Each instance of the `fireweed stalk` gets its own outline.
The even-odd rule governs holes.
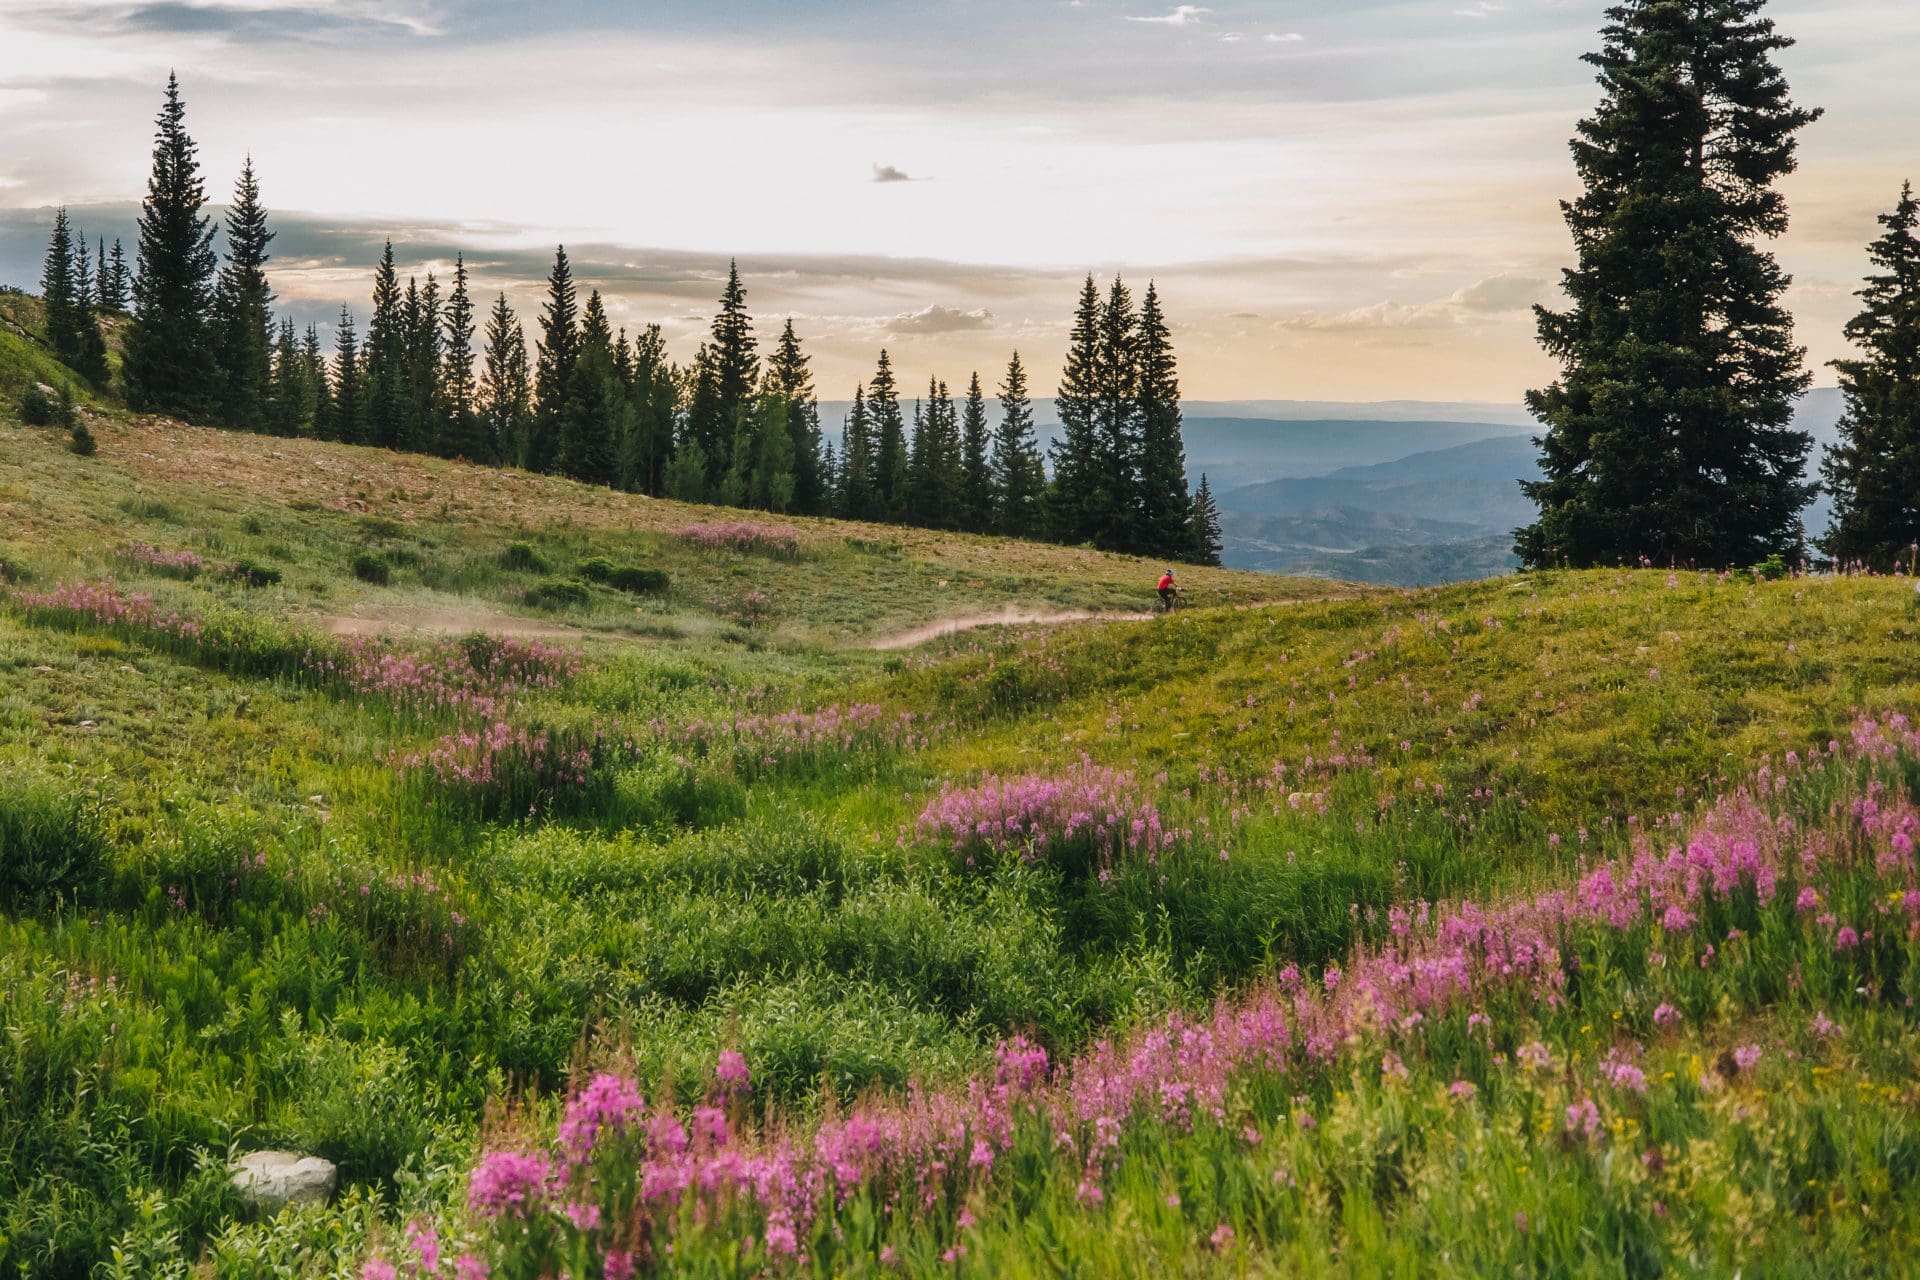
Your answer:
[[[974,869],[1010,856],[1029,862],[1047,860],[1075,873],[1106,873],[1118,859],[1131,855],[1152,864],[1192,833],[1168,825],[1131,772],[1111,769],[1084,759],[1059,775],[1030,774],[1007,778],[990,775],[970,787],[945,786],[924,808],[915,823],[918,837],[947,847],[966,869]]]
[[[738,772],[749,779],[770,774],[825,770],[856,758],[869,761],[887,754],[924,748],[945,727],[912,712],[891,713],[875,703],[859,703],[812,710],[695,720],[675,726],[657,719],[652,726],[654,735],[694,758],[727,758]]]
[[[1590,869],[1572,885],[1497,903],[1396,909],[1387,936],[1313,978],[1290,966],[1248,994],[1218,1002],[1208,1017],[1177,1012],[1123,1041],[1103,1040],[1063,1064],[1018,1035],[998,1046],[993,1070],[956,1088],[910,1088],[903,1097],[873,1097],[807,1125],[751,1126],[741,1103],[747,1067],[728,1053],[705,1099],[688,1114],[617,1076],[598,1075],[571,1100],[556,1146],[488,1150],[473,1174],[470,1208],[484,1245],[469,1274],[623,1276],[665,1270],[697,1248],[743,1249],[742,1265],[783,1272],[838,1250],[870,1247],[883,1264],[902,1230],[957,1242],[978,1214],[999,1206],[1035,1158],[1066,1163],[1090,1212],[1103,1201],[1132,1132],[1243,1125],[1248,1144],[1284,1115],[1311,1129],[1306,1089],[1364,1065],[1389,1083],[1407,1079],[1406,1061],[1477,1043],[1480,1058],[1541,1076],[1561,1072],[1561,1142],[1601,1147],[1621,1139],[1621,1117],[1650,1086],[1635,1042],[1624,1038],[1586,1067],[1522,1036],[1532,1024],[1577,1021],[1596,973],[1644,966],[1630,1030],[1655,1033],[1689,1018],[1671,1000],[1710,1014],[1717,966],[1752,966],[1740,982],[1796,988],[1801,999],[1901,1008],[1920,971],[1920,812],[1907,792],[1920,764],[1920,736],[1899,716],[1858,722],[1849,741],[1767,769],[1705,810],[1664,849],[1640,832],[1628,853]],[[1720,1072],[1752,1071],[1767,1051],[1746,1043],[1700,1073],[1699,1090],[1720,1088]],[[1481,1086],[1459,1079],[1446,1092],[1453,1105],[1472,1105]],[[1820,1008],[1811,1034],[1837,1036],[1842,1026]],[[1246,1115],[1247,1097],[1269,1099],[1271,1115]]]

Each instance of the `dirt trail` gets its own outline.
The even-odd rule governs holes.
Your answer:
[[[447,635],[464,635],[477,632],[495,636],[523,639],[575,639],[587,634],[578,628],[520,617],[490,609],[457,609],[399,605],[370,605],[353,614],[310,614],[312,620],[324,633],[337,636],[371,636],[397,631],[413,631]]]
[[[1148,621],[1156,615],[1148,612],[1039,611],[1010,605],[995,613],[984,613],[944,619],[905,631],[867,641],[865,648],[886,651],[912,648],[931,640],[963,631],[991,626],[1014,625],[1033,625],[1048,626],[1087,621]]]

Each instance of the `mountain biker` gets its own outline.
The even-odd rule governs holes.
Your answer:
[[[1162,612],[1170,612],[1173,606],[1173,602],[1179,591],[1172,568],[1167,568],[1159,581],[1157,590],[1162,604]]]

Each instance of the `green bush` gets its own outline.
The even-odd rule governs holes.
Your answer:
[[[545,573],[550,571],[551,565],[530,542],[516,541],[509,544],[499,557],[501,566],[510,571],[534,573]]]
[[[71,430],[71,437],[68,447],[71,452],[82,457],[92,457],[97,451],[97,442],[84,422],[76,421]]]
[[[281,571],[275,568],[258,564],[250,560],[243,558],[236,561],[227,572],[227,576],[244,587],[250,588],[277,585],[282,581]]]
[[[39,384],[30,382],[21,393],[18,403],[18,412],[23,423],[30,426],[53,426],[57,419],[57,409],[54,399],[46,394]]]
[[[352,563],[352,572],[358,580],[375,585],[387,585],[391,576],[391,564],[385,555],[378,552],[364,551],[357,554]]]
[[[17,773],[0,774],[0,909],[13,914],[35,913],[63,901],[86,902],[93,898],[101,886],[108,859],[107,841],[93,800],[83,792],[60,785],[50,778]]]
[[[617,590],[633,594],[662,594],[670,587],[670,578],[665,571],[618,564],[603,557],[593,557],[581,563],[580,569],[583,576],[590,581],[607,585]]]
[[[590,591],[585,583],[575,580],[548,579],[527,589],[524,596],[526,602],[537,607],[554,608],[586,604],[590,598]]]

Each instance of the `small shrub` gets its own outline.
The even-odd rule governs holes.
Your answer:
[[[18,411],[23,424],[31,426],[50,426],[56,422],[57,407],[54,400],[38,383],[29,383],[21,393],[18,403]]]
[[[62,901],[83,902],[90,900],[100,888],[109,853],[96,808],[89,797],[41,776],[0,773],[0,909],[12,914],[36,913]]]
[[[75,455],[83,457],[92,457],[97,451],[97,442],[84,422],[76,421],[72,428],[68,448]]]
[[[657,594],[667,592],[671,580],[665,571],[618,564],[603,557],[595,557],[581,563],[581,574],[589,581],[607,585],[617,590],[633,594]]]
[[[277,585],[282,581],[281,571],[275,568],[258,564],[250,560],[243,558],[235,562],[227,571],[227,576],[243,587],[253,588]]]
[[[358,520],[358,526],[363,535],[370,540],[393,540],[405,536],[405,528],[397,522],[385,517],[367,516]]]
[[[249,514],[242,522],[242,531],[251,536],[258,536],[264,533],[265,526],[262,520],[256,515]]]
[[[499,557],[501,566],[509,571],[533,573],[550,573],[551,565],[530,542],[516,541],[509,544]]]
[[[1780,580],[1789,576],[1791,569],[1783,557],[1776,552],[1754,566],[1752,572],[1758,578],[1770,581]]]
[[[391,564],[384,554],[377,552],[364,551],[357,554],[352,563],[352,572],[358,580],[375,585],[387,585],[391,576]]]
[[[177,513],[167,502],[157,500],[140,498],[129,498],[119,503],[122,512],[134,518],[155,520],[172,523],[178,523]]]
[[[554,608],[586,604],[590,598],[590,591],[586,583],[576,580],[549,579],[528,588],[524,594],[526,602],[537,607]]]

